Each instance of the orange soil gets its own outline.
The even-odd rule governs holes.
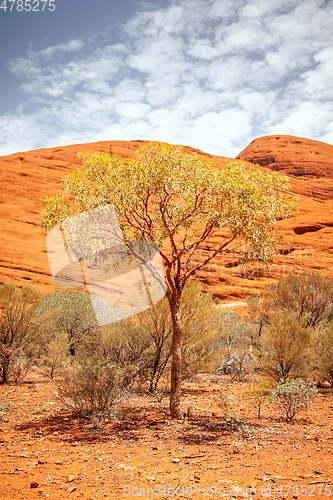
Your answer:
[[[61,405],[55,385],[39,375],[33,375],[22,385],[4,385],[0,387],[1,404],[10,402],[12,410],[3,415],[0,431],[0,500],[36,499],[47,498],[51,500],[81,498],[86,500],[132,498],[180,499],[179,493],[173,496],[171,489],[192,487],[192,494],[182,498],[247,498],[240,489],[237,496],[235,486],[256,494],[251,498],[266,498],[263,494],[271,492],[271,499],[311,498],[328,499],[329,487],[333,497],[333,442],[333,389],[322,389],[310,408],[298,414],[290,425],[284,421],[271,404],[264,406],[261,420],[257,419],[256,412],[241,395],[247,383],[232,383],[227,376],[197,376],[194,381],[184,383],[182,407],[185,412],[190,407],[190,415],[180,422],[171,421],[169,414],[167,394],[161,403],[143,392],[132,395],[132,399],[120,404],[119,421],[112,423],[108,421],[98,424],[74,418]],[[223,422],[217,400],[220,392],[236,396],[231,412],[238,416],[235,424],[231,419]],[[154,496],[147,488],[156,488]],[[159,486],[166,489],[161,495]],[[139,496],[140,491],[132,488],[144,488]],[[217,488],[216,493],[208,487]]]

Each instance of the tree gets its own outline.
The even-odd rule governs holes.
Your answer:
[[[257,366],[265,372],[277,380],[283,379],[286,380],[290,376],[302,372],[308,363],[308,349],[311,337],[309,329],[299,323],[298,313],[279,310],[274,313],[270,313],[269,319],[270,325],[264,327],[259,335],[258,333],[254,334],[254,347],[253,352],[256,358]]]
[[[268,317],[270,312],[278,310],[293,311],[297,313],[300,322],[302,322],[303,326],[312,328],[321,325],[329,324],[333,317],[333,279],[328,277],[323,277],[317,272],[303,273],[299,275],[290,274],[280,279],[277,283],[269,284],[265,287],[265,291],[261,305],[259,304],[258,297],[249,299],[249,304],[252,309],[252,315],[259,318],[261,324],[269,324],[269,318]]]
[[[89,295],[85,292],[81,291],[64,290],[60,291],[51,292],[45,295],[43,305],[44,312],[51,311],[57,314],[57,320],[55,328],[56,333],[66,334],[68,338],[70,354],[73,356],[78,345],[86,335],[90,333],[97,327],[97,323]]]
[[[285,195],[288,188],[287,178],[274,174],[262,173],[258,167],[246,166],[241,162],[234,162],[219,168],[209,158],[185,153],[183,147],[157,143],[149,143],[140,148],[135,159],[112,158],[104,154],[81,155],[83,166],[75,172],[67,175],[61,184],[62,192],[53,197],[44,199],[43,227],[48,230],[71,216],[103,205],[112,204],[118,217],[123,236],[127,245],[136,240],[154,243],[158,246],[165,270],[166,295],[170,306],[173,327],[170,408],[171,416],[178,419],[181,415],[180,405],[181,395],[181,346],[182,330],[180,318],[180,302],[185,283],[225,248],[237,239],[243,239],[245,244],[244,259],[258,258],[265,263],[273,257],[276,240],[274,233],[274,226],[277,220],[289,216],[295,203]],[[202,246],[213,234],[217,228],[229,228],[229,236],[221,238],[221,242],[207,254],[203,261],[199,262],[196,258]]]
[[[251,349],[252,339],[251,332],[247,323],[242,322],[241,316],[234,312],[226,311],[219,315],[216,326],[218,331],[218,336],[216,344],[221,349],[222,359],[221,365],[220,365],[217,370],[226,374],[231,374],[232,379],[236,379],[241,380],[246,370],[246,366],[251,359]]]
[[[11,281],[0,286],[0,374],[2,379],[2,383],[7,383],[10,369],[14,362],[18,360],[22,363],[22,356],[28,356],[38,351],[44,335],[50,331],[53,319],[52,315],[42,314],[40,308],[43,300],[43,296],[38,289],[30,285],[24,285],[21,289],[16,287],[15,282]]]
[[[312,369],[320,379],[328,381],[333,388],[333,324],[332,320],[328,326],[317,328],[314,332],[311,341],[310,351],[311,365]]]

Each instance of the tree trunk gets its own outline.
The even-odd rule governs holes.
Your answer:
[[[170,411],[172,419],[180,419],[181,417],[180,405],[181,395],[181,364],[182,360],[181,347],[181,337],[182,333],[179,315],[180,301],[180,293],[178,296],[174,295],[169,298],[173,326],[172,347],[172,356],[171,379],[170,407]]]
[[[8,376],[10,364],[10,360],[9,356],[8,359],[6,356],[6,358],[2,360],[2,382],[3,384],[7,384],[8,382]]]

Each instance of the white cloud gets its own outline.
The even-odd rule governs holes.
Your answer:
[[[71,52],[75,51],[80,50],[84,47],[84,44],[82,40],[70,40],[69,42],[48,47],[46,49],[34,52],[34,56],[46,57],[48,58],[52,56],[57,52]]]
[[[215,154],[235,156],[255,137],[272,133],[285,133],[333,142],[333,113],[331,76],[333,72],[333,54],[330,34],[333,30],[333,4],[324,0],[283,0],[273,3],[269,0],[171,0],[168,7],[140,10],[122,28],[119,43],[111,44],[106,34],[88,35],[81,40],[73,40],[38,51],[31,51],[11,63],[10,71],[22,80],[20,89],[29,105],[0,118],[0,123],[5,130],[0,140],[0,154],[38,147],[106,139],[153,139],[190,145]]]

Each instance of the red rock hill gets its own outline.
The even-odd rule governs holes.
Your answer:
[[[333,198],[333,146],[322,142],[286,135],[279,136],[267,136],[256,139],[249,144],[236,158],[247,162],[258,164],[271,170],[278,171],[288,175],[292,177],[291,184],[294,188],[294,192],[308,196],[317,199],[324,200]]]
[[[255,288],[262,289],[266,283],[290,272],[297,273],[316,269],[327,275],[333,275],[333,168],[333,146],[315,141],[287,136],[257,138],[236,158],[261,164],[266,169],[279,170],[290,175],[292,191],[300,195],[300,210],[294,217],[278,223],[278,233],[284,237],[276,260],[269,271],[260,271],[254,266],[244,269],[234,264],[234,249],[229,249],[198,276],[205,290],[210,291],[224,300],[241,300]],[[39,285],[42,290],[47,291],[54,289],[47,258],[45,233],[41,227],[41,198],[54,195],[59,189],[59,180],[80,165],[80,160],[75,157],[78,152],[97,151],[118,154],[122,157],[132,157],[135,151],[144,141],[105,141],[94,143],[36,150],[0,157],[0,217],[1,221],[0,284],[12,278],[20,285],[27,282]],[[210,157],[220,164],[232,159],[208,155],[192,148],[187,148],[188,152],[196,152]],[[209,245],[216,244],[226,232],[218,230]],[[301,173],[302,158],[304,158],[304,174]],[[200,258],[204,258],[205,249]]]

